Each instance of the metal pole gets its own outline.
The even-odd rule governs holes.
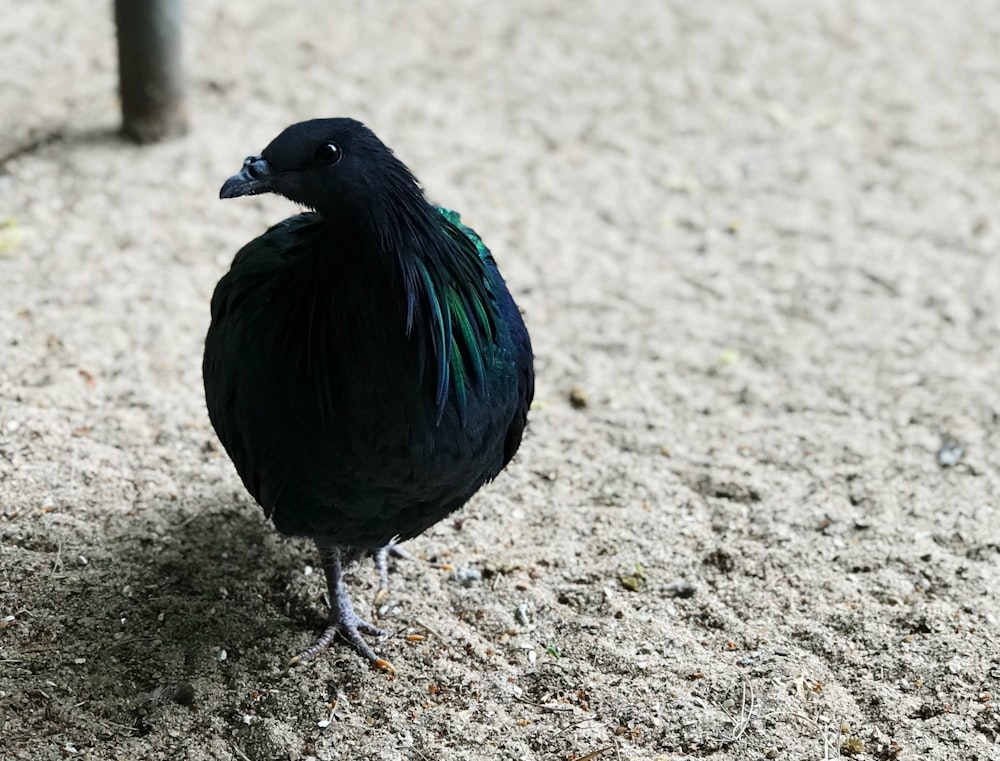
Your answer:
[[[120,91],[123,117],[122,130],[126,136],[140,143],[154,142],[186,131],[188,121],[184,101],[184,87],[181,54],[181,0],[114,0],[119,58]]]

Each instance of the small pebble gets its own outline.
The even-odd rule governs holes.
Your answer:
[[[177,704],[190,707],[195,703],[195,690],[192,684],[188,682],[181,682],[176,687],[174,692],[173,699]]]
[[[938,464],[942,467],[952,467],[956,465],[961,461],[965,454],[964,449],[958,441],[947,436],[943,441],[937,453],[937,458]]]
[[[331,722],[325,719],[318,722],[317,721],[317,726],[322,729],[329,727]]]
[[[227,659],[228,655],[227,651],[224,649],[220,649],[217,655],[217,659],[220,663]]]
[[[481,584],[483,577],[481,572],[477,569],[465,568],[459,568],[452,572],[450,578],[464,587],[472,587]]]
[[[578,385],[573,385],[569,391],[568,396],[569,401],[572,407],[576,409],[581,409],[586,408],[589,404],[589,398],[586,392]]]
[[[692,583],[683,578],[679,578],[672,581],[665,586],[665,592],[672,597],[685,598],[693,597],[696,593],[696,589]]]
[[[528,607],[527,603],[523,603],[517,606],[515,613],[515,619],[520,625],[525,626],[529,625],[530,621]]]

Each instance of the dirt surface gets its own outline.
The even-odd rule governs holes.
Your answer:
[[[817,0],[582,2],[186,2],[192,132],[183,139],[141,149],[118,141],[114,40],[109,3],[7,3],[0,36],[0,759],[680,759],[998,759],[1000,726],[1000,381],[1000,221],[1000,15],[992,2]],[[276,535],[243,489],[206,420],[199,369],[211,291],[239,246],[295,209],[279,198],[218,201],[220,183],[291,121],[338,114],[364,119],[414,170],[435,200],[457,209],[487,239],[523,309],[537,349],[538,391],[527,437],[512,467],[457,515],[408,545],[419,556],[451,562],[455,573],[399,563],[390,600],[372,612],[375,578],[369,563],[354,569],[350,585],[358,606],[395,634],[378,647],[400,672],[391,682],[341,644],[306,669],[284,667],[323,627],[322,577],[309,544]]]

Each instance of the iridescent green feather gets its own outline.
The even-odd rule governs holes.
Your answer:
[[[489,252],[478,235],[462,223],[458,213],[438,207],[443,230],[453,245],[448,256],[424,260],[416,257],[408,269],[408,323],[412,323],[413,310],[421,308],[426,310],[424,318],[428,327],[431,358],[436,370],[435,400],[440,419],[450,390],[454,390],[460,412],[464,417],[470,383],[483,384],[486,373],[486,353],[494,337],[494,325],[486,302],[492,298],[487,273],[487,263],[492,261]]]
[[[474,243],[481,258],[484,260],[490,259],[490,253],[480,237],[473,229],[467,226],[461,221],[461,217],[458,212],[442,207],[436,207],[441,215],[449,222],[465,235],[465,237]]]

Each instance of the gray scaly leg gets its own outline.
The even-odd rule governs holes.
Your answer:
[[[330,624],[316,642],[293,659],[290,663],[295,664],[310,661],[328,648],[336,636],[340,635],[351,644],[376,668],[392,676],[396,675],[395,670],[387,660],[378,657],[362,636],[362,633],[377,637],[386,636],[386,632],[358,617],[354,611],[346,588],[343,581],[343,564],[346,550],[338,546],[326,546],[317,544],[326,576],[330,606]]]
[[[388,544],[372,552],[374,565],[379,577],[379,585],[374,600],[374,605],[378,606],[389,594],[388,567],[388,561],[389,557],[426,563],[432,567],[440,570],[449,571],[455,570],[452,565],[445,563],[435,563],[424,561],[405,550],[395,541],[390,541]]]

